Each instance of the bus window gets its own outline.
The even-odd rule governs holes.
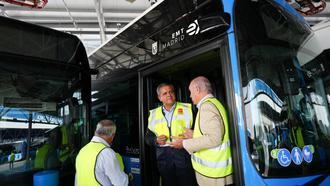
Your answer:
[[[312,175],[321,171],[329,171],[330,143],[330,120],[328,99],[329,91],[329,62],[329,49],[307,59],[300,56],[299,51],[308,51],[304,44],[311,32],[285,12],[276,8],[277,5],[267,1],[241,1],[236,8],[237,14],[237,31],[238,39],[246,123],[246,130],[248,137],[250,156],[260,174],[265,177],[284,177]]]
[[[100,83],[99,92],[94,95],[94,96],[99,98],[93,102],[92,113],[92,122],[94,130],[96,126],[97,122],[103,119],[109,119],[113,120],[116,124],[117,128],[115,140],[113,142],[112,148],[123,156],[135,157],[139,157],[139,145],[138,112],[138,93],[137,74],[133,73],[131,77],[127,79],[111,82],[105,81],[101,85]]]
[[[57,31],[17,21],[0,16],[0,29],[2,33],[0,37],[0,142],[0,185],[33,185],[33,175],[43,170],[53,170],[58,172],[60,184],[64,183],[73,186],[75,171],[75,157],[81,147],[88,138],[88,132],[90,96],[90,81],[88,60],[81,42],[74,36]]]
[[[92,93],[92,131],[95,131],[96,126],[99,121],[105,119],[111,119],[116,125],[116,135],[112,144],[111,148],[122,156],[124,167],[124,171],[131,176],[130,182],[134,185],[140,185],[141,180],[140,161],[139,157],[141,156],[140,152],[139,119],[138,112],[139,114],[139,103],[138,99],[139,95],[138,90],[138,77],[137,72],[129,69],[119,68],[110,73],[99,79],[98,83],[94,84],[94,89],[99,90]]]

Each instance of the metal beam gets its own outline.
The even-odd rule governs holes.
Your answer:
[[[76,29],[78,29],[78,26],[73,17],[71,14],[71,13],[65,1],[66,0],[62,0],[64,4],[64,6],[71,19],[73,24]]]
[[[106,24],[105,26],[105,21],[103,15],[102,0],[94,0],[95,6],[95,8],[97,15],[100,31],[100,35],[101,43],[104,43],[106,41],[105,28]]]

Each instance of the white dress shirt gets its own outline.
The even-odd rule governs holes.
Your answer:
[[[176,102],[171,108],[170,111],[167,111],[165,107],[163,105],[162,108],[163,112],[167,121],[168,127],[171,127],[172,115],[173,117],[174,110],[176,106]]]
[[[121,169],[118,161],[116,157],[115,152],[111,149],[109,144],[103,139],[97,136],[94,136],[91,141],[95,142],[99,142],[102,143],[108,147],[109,148],[105,148],[101,151],[97,157],[96,164],[95,172],[96,178],[99,183],[104,186],[127,186],[128,184],[128,177]]]

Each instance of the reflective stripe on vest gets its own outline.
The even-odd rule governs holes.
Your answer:
[[[81,186],[85,185],[92,186],[98,186],[101,184],[97,181],[95,173],[95,169],[97,157],[102,150],[107,147],[104,144],[96,142],[90,142],[80,150],[79,154],[77,155],[76,162],[76,176],[77,186]]]
[[[230,144],[228,132],[228,121],[227,114],[224,108],[220,102],[215,98],[208,98],[202,103],[210,102],[215,105],[219,112],[222,118],[225,130],[222,142],[220,145],[212,148],[202,150],[194,153],[191,157],[193,166],[196,171],[201,174],[205,176],[215,178],[219,178],[224,177],[229,175],[233,172],[232,163]],[[196,138],[202,136],[202,132],[200,131],[199,110],[198,112],[195,123],[193,138]]]
[[[170,127],[172,137],[173,136],[178,136],[183,134],[185,128],[191,128],[192,124],[192,115],[191,104],[185,103],[177,102],[174,110]],[[158,107],[158,108],[151,110],[149,115],[148,122],[148,128],[157,136],[161,135],[165,135],[168,137],[168,141],[170,141],[170,132],[169,130],[167,121],[162,111],[162,107]]]

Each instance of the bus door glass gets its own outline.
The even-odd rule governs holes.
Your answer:
[[[134,175],[131,181],[134,185],[140,185],[140,162],[139,155],[140,157],[139,136],[138,111],[138,81],[137,72],[125,69],[116,69],[114,73],[119,72],[122,74],[113,79],[113,76],[107,75],[99,79],[98,83],[94,85],[94,89],[99,90],[95,92],[94,91],[92,97],[94,98],[92,104],[92,131],[95,131],[97,123],[101,120],[106,119],[112,120],[116,125],[116,135],[112,144],[111,148],[122,156],[124,167],[124,171],[128,174]]]
[[[0,88],[0,97],[2,101],[0,105],[1,116],[0,125],[0,176],[7,174],[4,184],[14,183],[19,186],[24,183],[31,184],[34,172],[50,169],[61,169],[61,179],[68,181],[73,182],[75,156],[86,138],[85,132],[87,120],[86,115],[86,101],[82,96],[82,84],[80,80],[76,80],[82,75],[79,71],[79,67],[64,65],[53,66],[45,61],[42,63],[25,63],[29,65],[7,63],[6,65],[5,61],[11,58],[6,58],[1,55],[3,61],[0,66],[8,68],[0,73],[1,83],[6,86]],[[17,174],[21,174],[23,179],[15,179]],[[37,75],[33,72],[43,72]]]
[[[319,42],[329,42],[321,39],[315,40],[318,36],[318,32],[312,32],[304,23],[300,23],[298,18],[294,18],[293,14],[280,10],[273,1],[238,1],[236,9],[236,22],[239,50],[246,122],[246,130],[248,134],[248,141],[251,158],[256,168],[263,177],[281,177],[304,176],[329,171],[330,159],[330,129],[329,100],[330,94],[329,81],[330,77],[329,48],[322,48]],[[316,48],[321,50],[315,51]]]

